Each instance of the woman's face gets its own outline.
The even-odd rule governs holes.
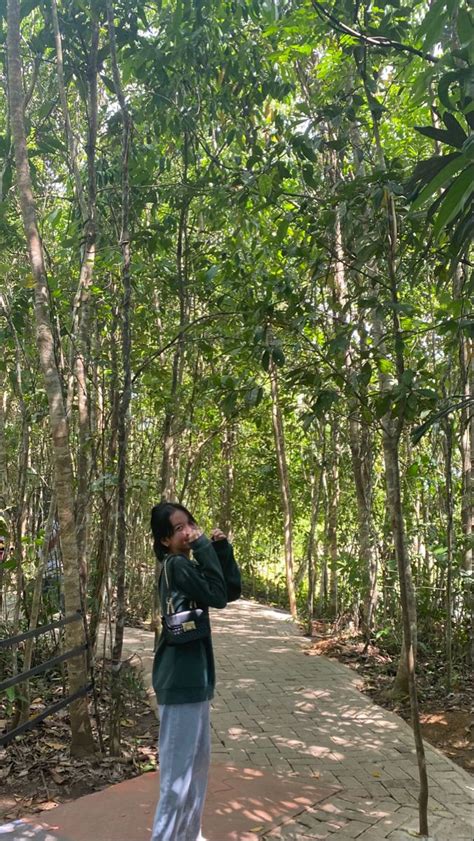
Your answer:
[[[183,554],[189,557],[190,551],[189,542],[196,538],[196,525],[190,521],[187,515],[180,510],[176,510],[170,516],[170,523],[173,528],[173,535],[162,539],[162,544],[167,547],[170,554]]]

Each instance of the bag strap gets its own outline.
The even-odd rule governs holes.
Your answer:
[[[167,563],[170,557],[171,556],[166,556],[164,562],[163,568],[165,576],[167,597],[166,602],[167,614],[175,614],[175,609],[173,604],[172,597],[170,591],[168,575],[167,567]],[[189,600],[190,609],[195,609],[197,606],[196,600]]]
[[[166,601],[166,606],[168,614],[174,614],[175,610],[170,592],[167,567],[167,563],[169,559],[169,556],[167,556],[164,561],[164,569],[166,585],[167,596]]]

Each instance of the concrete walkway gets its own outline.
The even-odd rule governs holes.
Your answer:
[[[209,841],[353,841],[408,841],[417,835],[418,774],[411,730],[399,717],[373,703],[358,691],[359,677],[347,667],[322,657],[308,656],[309,641],[299,634],[287,614],[243,600],[221,612],[213,611],[218,690],[213,707],[213,764],[203,830]],[[157,790],[157,775],[149,774],[0,829],[0,841],[148,841]],[[474,778],[426,743],[426,752],[430,789],[429,813],[430,837],[438,841],[474,841]],[[153,635],[138,629],[126,629],[125,647],[128,654],[136,653],[141,659],[150,690]]]

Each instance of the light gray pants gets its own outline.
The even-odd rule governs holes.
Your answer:
[[[210,701],[196,703],[163,705],[159,706],[160,723],[159,742],[160,796],[155,815],[151,841],[201,841],[201,822],[206,793],[210,760]]]

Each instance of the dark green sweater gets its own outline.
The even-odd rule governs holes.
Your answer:
[[[208,611],[209,607],[224,608],[228,602],[237,599],[241,593],[240,573],[234,558],[231,544],[226,539],[212,542],[204,534],[191,544],[193,559],[178,555],[168,556],[167,563],[168,578],[175,611],[188,609],[190,600],[196,601],[198,607]],[[193,703],[209,700],[213,697],[215,684],[215,669],[211,638],[178,645],[168,645],[161,635],[155,654],[153,669],[153,685],[159,704],[172,704]],[[160,600],[162,614],[167,613],[165,577],[162,573],[159,584]]]

